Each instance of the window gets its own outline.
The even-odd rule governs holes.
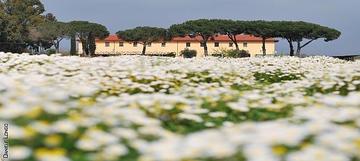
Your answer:
[[[109,47],[110,46],[110,42],[105,42],[105,47]]]
[[[119,42],[119,47],[123,47],[124,46],[124,42]]]
[[[206,44],[201,42],[200,45],[200,47],[204,47],[205,45]]]
[[[150,47],[152,46],[152,43],[147,43],[147,46]]]
[[[191,43],[189,42],[187,42],[186,45],[186,47],[191,47]]]
[[[214,45],[215,47],[219,47],[219,42],[215,42]]]
[[[247,47],[248,45],[247,41],[246,43],[245,41],[243,44],[243,47]]]
[[[233,47],[234,44],[231,42],[229,43],[229,47]]]
[[[162,42],[161,45],[161,47],[165,47],[166,46],[166,42]]]
[[[137,47],[138,43],[137,42],[133,42],[133,47]]]

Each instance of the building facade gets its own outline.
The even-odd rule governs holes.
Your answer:
[[[204,49],[201,43],[201,37],[191,37],[187,36],[185,37],[176,37],[169,41],[163,41],[155,42],[148,44],[146,50],[146,54],[150,55],[153,54],[159,54],[174,53],[178,55],[185,49],[196,50],[198,56],[203,56]],[[128,42],[123,40],[115,35],[111,35],[103,40],[96,40],[96,55],[120,55],[141,54],[144,45],[137,42]],[[262,40],[261,38],[249,35],[238,35],[236,38],[240,50],[245,50],[249,52],[251,56],[262,55]],[[235,44],[229,39],[227,35],[218,35],[210,39],[207,44],[208,50],[209,55],[215,54],[220,52],[223,50],[236,49]],[[275,48],[277,40],[273,39],[266,39],[266,46],[267,54],[272,55],[276,53],[276,49]],[[81,43],[82,42],[78,42],[78,52],[79,54],[83,53]]]

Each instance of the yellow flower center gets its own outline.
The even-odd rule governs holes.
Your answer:
[[[39,106],[35,106],[37,107],[33,107],[25,116],[31,119],[34,119],[38,117],[42,114],[42,108]]]
[[[42,158],[48,156],[65,156],[66,152],[64,149],[59,148],[53,149],[40,148],[36,150],[35,153],[35,157],[39,159],[40,158]]]
[[[26,126],[25,128],[24,126],[24,131],[26,139],[27,138],[31,138],[35,136],[37,132],[36,131],[35,129],[30,126]]]
[[[95,102],[95,100],[91,98],[85,97],[84,98],[80,98],[79,101],[80,106],[89,106],[94,104]]]
[[[282,156],[286,154],[288,150],[287,149],[286,147],[279,145],[275,146],[272,147],[272,152],[277,155],[280,156]]]
[[[358,147],[356,148],[360,150],[360,139],[357,139],[353,142],[355,143],[355,147]]]
[[[61,136],[57,135],[49,135],[51,136],[47,136],[44,141],[46,145],[52,146],[56,146],[60,144],[62,140]]]

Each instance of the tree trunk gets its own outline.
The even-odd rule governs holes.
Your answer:
[[[234,44],[236,48],[236,51],[240,51],[239,46],[237,42],[236,35],[234,35],[228,34],[228,36]]]
[[[88,50],[88,45],[86,40],[85,39],[81,39],[82,46],[83,52],[83,56],[87,56],[89,51]]]
[[[239,46],[237,42],[236,35],[234,35],[234,39],[233,43],[235,44],[236,50],[237,51],[239,52],[240,51]]]
[[[144,41],[143,46],[142,55],[145,55],[146,53],[146,49],[147,43],[145,42]]]
[[[262,39],[262,48],[263,56],[266,56],[267,52],[266,54],[266,39],[264,36]]]
[[[41,43],[40,41],[38,48],[38,54],[42,54],[41,51],[42,51],[41,48]]]
[[[56,51],[56,53],[60,53],[59,46],[60,48],[60,42],[58,41],[57,40],[54,44]]]
[[[204,50],[204,56],[208,56],[208,51],[207,42],[210,37],[206,35],[201,34],[200,36],[202,37],[202,41],[201,42],[203,46]]]
[[[205,57],[208,56],[208,48],[206,40],[204,43],[203,41],[204,49],[204,55]]]
[[[64,39],[62,38],[56,38],[53,42],[55,48],[57,53],[60,53],[60,42]]]
[[[240,51],[239,46],[237,42],[234,42],[236,49],[236,51]]]
[[[297,47],[296,52],[296,56],[300,57],[301,51],[301,47],[302,49],[301,44],[301,42],[299,41],[297,41]]]
[[[70,55],[76,55],[76,38],[74,34],[72,37],[71,35],[71,42]]]
[[[289,42],[290,50],[290,56],[294,56],[294,47],[292,41],[287,41]]]
[[[318,39],[316,38],[317,39],[312,39],[305,43],[306,44],[301,45],[301,41],[297,41],[297,46],[296,55],[299,56],[301,55],[301,49],[308,45],[312,42]]]
[[[91,31],[88,36],[88,41],[89,45],[88,43],[89,51],[89,56],[91,57],[95,55],[96,47],[95,37],[92,33]]]

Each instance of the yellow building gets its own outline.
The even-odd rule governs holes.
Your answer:
[[[192,38],[188,36],[185,37],[176,37],[169,41],[163,42],[154,42],[148,45],[146,51],[146,55],[157,54],[176,53],[176,55],[179,55],[181,51],[187,48],[191,50],[196,50],[198,56],[202,56],[204,52],[201,42],[201,37],[196,37]],[[96,40],[96,55],[104,55],[141,54],[143,47],[143,45],[137,42],[127,42],[116,36],[118,35],[111,35],[103,40]],[[261,38],[249,35],[239,35],[236,37],[240,50],[245,50],[249,52],[253,56],[262,54],[262,40]],[[209,55],[217,53],[222,50],[232,49],[236,49],[235,44],[229,39],[227,35],[217,35],[207,42]],[[276,53],[275,47],[277,40],[273,39],[267,39],[266,46],[267,54],[272,55]],[[82,51],[81,42],[78,42],[78,54],[84,53]]]

